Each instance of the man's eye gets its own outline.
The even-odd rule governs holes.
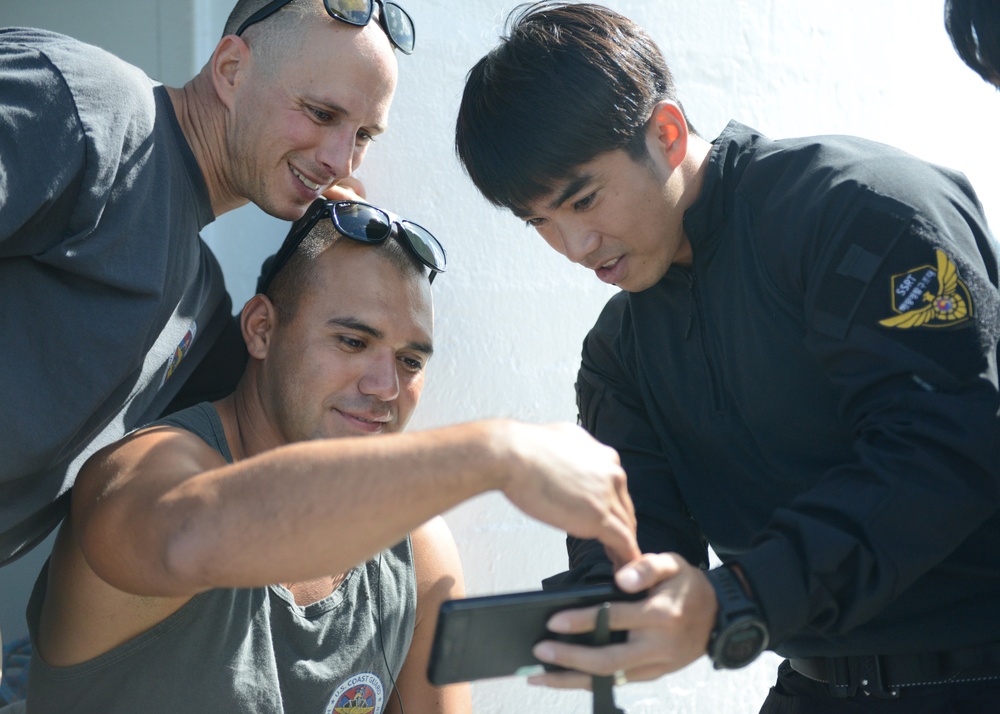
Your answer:
[[[363,341],[358,339],[346,336],[341,336],[337,338],[341,345],[351,350],[360,350],[365,346]]]
[[[596,192],[595,192],[577,201],[573,204],[574,210],[580,211],[585,210],[592,206],[595,200]]]
[[[408,369],[415,372],[423,369],[423,362],[417,359],[406,357],[401,357],[400,360],[406,367]]]
[[[332,121],[334,117],[330,112],[314,107],[310,107],[309,111],[311,112],[316,120],[320,122],[325,123]]]
[[[541,218],[530,218],[525,221],[526,226],[529,227],[536,228],[544,224],[545,219]]]

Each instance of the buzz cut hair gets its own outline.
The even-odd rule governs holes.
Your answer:
[[[330,220],[322,219],[313,227],[271,282],[266,293],[278,312],[279,319],[287,322],[293,318],[301,296],[314,287],[317,270],[317,258],[340,242],[357,243],[339,234]],[[402,246],[394,235],[378,243],[359,245],[361,249],[378,252],[379,257],[387,261],[405,275],[428,276],[427,268],[413,253]]]
[[[329,17],[321,0],[292,0],[278,10],[262,20],[245,29],[242,37],[257,55],[257,60],[261,67],[272,70],[276,69],[284,58],[292,54],[301,44],[305,24],[312,19],[323,19]],[[234,34],[245,21],[266,4],[269,0],[238,0],[224,26],[223,37]]]

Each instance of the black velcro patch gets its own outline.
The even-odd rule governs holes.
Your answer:
[[[845,336],[867,287],[898,238],[909,227],[913,213],[903,214],[863,206],[855,214],[836,241],[839,245],[827,264],[833,268],[826,270],[814,299],[814,324],[817,329],[832,337],[840,339]]]

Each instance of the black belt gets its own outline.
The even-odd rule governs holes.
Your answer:
[[[874,655],[826,658],[788,659],[791,669],[811,679],[828,684],[832,694],[837,697],[850,697],[861,691],[869,695],[886,698],[898,697],[900,688],[1000,679],[1000,643],[937,653],[890,655]]]

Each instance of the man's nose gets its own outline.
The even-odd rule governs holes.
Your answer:
[[[593,253],[599,244],[599,236],[595,232],[585,229],[578,230],[570,230],[562,234],[563,253],[568,259],[575,263],[581,263],[585,261],[587,257]]]
[[[353,130],[337,130],[328,135],[317,151],[317,160],[333,181],[343,179],[351,175],[353,170],[356,147],[355,136]]]
[[[396,356],[391,353],[373,355],[366,368],[359,383],[359,389],[364,394],[377,397],[381,400],[387,402],[396,399],[399,395],[399,383]]]

